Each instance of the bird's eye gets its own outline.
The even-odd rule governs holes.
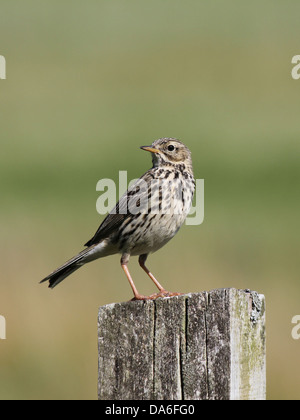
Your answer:
[[[168,151],[174,151],[175,148],[174,145],[169,145],[168,147]]]

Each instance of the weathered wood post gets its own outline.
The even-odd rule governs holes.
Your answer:
[[[265,321],[265,297],[249,290],[220,289],[209,292],[204,292],[148,301],[137,301],[107,305],[99,309],[99,400],[212,400],[223,399],[234,400],[247,399],[266,399]]]

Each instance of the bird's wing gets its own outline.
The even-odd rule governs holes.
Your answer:
[[[91,246],[98,243],[102,240],[109,237],[111,234],[115,233],[125,220],[133,216],[132,209],[138,213],[141,213],[148,210],[148,189],[150,180],[153,179],[152,174],[148,171],[131,186],[124,194],[111,212],[105,218],[95,234],[84,246]]]

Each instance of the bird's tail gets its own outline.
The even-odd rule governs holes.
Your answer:
[[[98,244],[97,248],[94,246],[87,248],[74,257],[58,268],[42,280],[40,283],[44,282],[49,281],[49,288],[53,289],[55,287],[67,277],[77,270],[86,263],[102,256],[100,254],[101,248],[104,248],[104,244]]]

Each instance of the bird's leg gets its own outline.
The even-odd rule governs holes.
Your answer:
[[[134,299],[139,300],[144,300],[148,298],[146,296],[140,295],[135,285],[131,276],[127,265],[129,261],[129,257],[131,257],[127,254],[124,254],[121,259],[121,266],[124,271],[129,282],[131,287],[134,294]]]
[[[149,298],[151,299],[155,299],[161,297],[165,297],[178,296],[182,294],[180,293],[174,292],[170,292],[164,289],[162,285],[160,284],[149,270],[145,265],[146,260],[148,255],[144,254],[139,256],[139,263],[141,267],[147,274],[151,279],[157,287],[159,289],[159,293],[151,295]]]
[[[135,285],[131,276],[127,265],[129,261],[130,255],[128,254],[123,254],[121,260],[121,266],[125,273],[134,294],[134,300],[153,300],[160,297],[164,297],[177,296],[181,293],[175,293],[166,291],[155,278],[145,265],[145,262],[147,258],[147,254],[139,256],[139,264],[155,284],[159,290],[159,293],[148,296],[140,295]]]
[[[156,279],[153,275],[145,265],[146,260],[148,255],[146,254],[142,254],[144,255],[140,255],[139,260],[140,267],[142,268],[151,279],[154,283],[161,293],[167,292],[163,287]]]

